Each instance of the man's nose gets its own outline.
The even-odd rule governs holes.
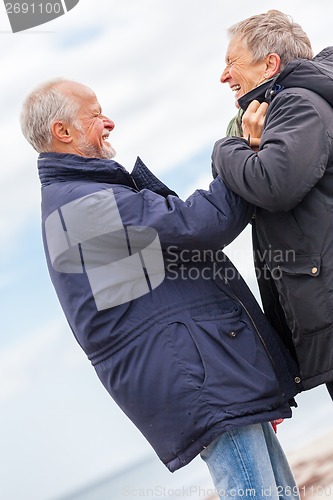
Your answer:
[[[220,78],[221,83],[226,83],[230,77],[228,66],[226,66]]]
[[[114,129],[115,125],[115,124],[112,120],[105,116],[103,116],[103,120],[105,128],[111,131]]]

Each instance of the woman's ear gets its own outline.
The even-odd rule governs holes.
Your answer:
[[[280,68],[280,62],[281,60],[279,55],[275,53],[272,53],[267,56],[266,61],[266,66],[265,75],[267,79],[271,78],[277,74],[279,72]]]

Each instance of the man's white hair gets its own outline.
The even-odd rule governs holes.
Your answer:
[[[24,102],[20,118],[22,131],[25,137],[38,153],[51,151],[52,135],[51,125],[56,121],[60,120],[81,131],[81,126],[77,119],[77,115],[79,108],[79,103],[74,99],[63,93],[61,88],[66,82],[70,83],[70,81],[62,78],[57,78],[43,83],[34,89],[26,98]]]

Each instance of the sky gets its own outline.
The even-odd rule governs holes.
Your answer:
[[[215,141],[224,135],[227,124],[236,111],[231,90],[219,82],[227,44],[226,31],[229,26],[253,14],[258,14],[276,6],[273,1],[246,2],[242,0],[232,4],[218,0],[80,0],[76,7],[65,15],[36,28],[12,34],[3,1],[0,6],[0,100],[1,104],[0,125],[2,160],[0,171],[1,196],[0,201],[0,285],[1,307],[0,364],[0,500],[54,500],[107,474],[152,453],[148,444],[112,401],[98,380],[93,369],[75,341],[63,316],[47,273],[40,234],[40,189],[36,166],[37,155],[20,133],[19,118],[22,103],[28,92],[42,81],[61,76],[86,84],[95,91],[104,111],[116,124],[110,140],[117,150],[116,160],[130,171],[138,154],[147,166],[184,199],[197,188],[207,188],[210,181],[210,154]],[[333,5],[331,1],[280,0],[278,7],[301,24],[311,39],[315,53],[333,43],[332,26]],[[256,295],[255,281],[252,273],[250,232],[247,228],[227,250]],[[302,395],[298,416],[286,424],[286,444],[292,432],[296,436],[300,423],[313,421],[311,398],[319,396],[326,405],[326,393],[321,389]]]

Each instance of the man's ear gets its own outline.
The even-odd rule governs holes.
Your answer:
[[[51,128],[52,134],[55,139],[61,142],[69,144],[73,141],[73,138],[71,134],[70,127],[65,123],[60,121],[56,121],[52,124]]]
[[[267,78],[271,78],[277,74],[279,72],[280,68],[280,62],[281,60],[279,55],[275,53],[272,53],[267,56],[266,63],[266,69],[265,73],[267,76]]]

